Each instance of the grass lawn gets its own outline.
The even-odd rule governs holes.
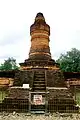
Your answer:
[[[0,92],[0,101],[1,103],[3,99],[8,95],[7,91],[3,90],[1,91]]]
[[[76,98],[77,104],[79,104],[80,106],[80,92],[77,92],[76,94]]]

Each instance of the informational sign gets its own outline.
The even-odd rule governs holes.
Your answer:
[[[42,95],[34,95],[34,101],[35,105],[39,105],[42,104]]]

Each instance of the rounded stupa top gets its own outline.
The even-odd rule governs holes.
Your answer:
[[[44,14],[40,12],[38,13],[37,14],[35,20],[44,20],[45,22],[45,19],[43,15]]]
[[[37,13],[36,17],[43,17],[43,13],[39,12],[40,13]]]
[[[36,13],[38,14],[36,15],[34,23],[30,26],[30,34],[32,34],[37,31],[38,32],[40,32],[42,30],[46,32],[50,35],[50,26],[47,24],[46,23],[43,13],[39,12],[40,13]]]

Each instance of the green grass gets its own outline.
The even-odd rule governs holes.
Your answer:
[[[76,98],[77,104],[79,104],[80,106],[80,92],[77,92],[76,94]]]
[[[8,95],[7,91],[3,90],[1,91],[0,92],[0,101],[1,103],[3,99],[4,101],[4,98]]]

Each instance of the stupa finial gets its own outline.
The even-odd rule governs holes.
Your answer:
[[[43,15],[44,14],[40,12],[38,13],[37,14],[35,20],[44,20],[45,22],[45,19]]]

